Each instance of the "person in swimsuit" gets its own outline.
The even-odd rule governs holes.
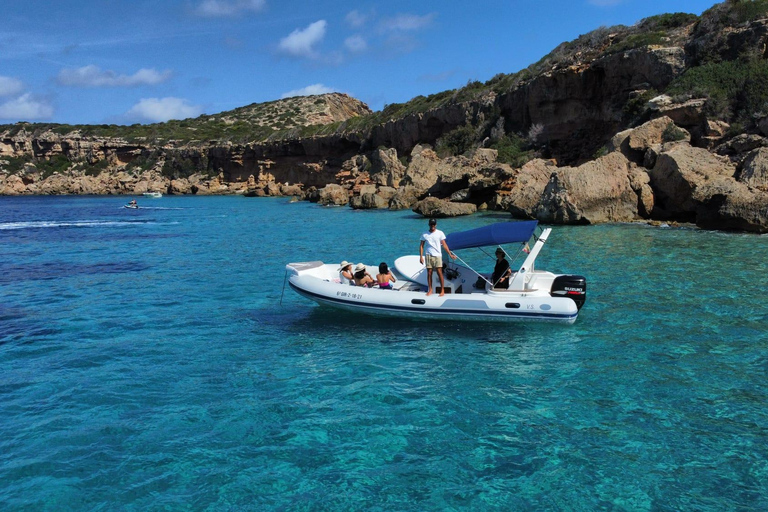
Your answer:
[[[392,290],[392,285],[396,280],[396,279],[389,269],[387,264],[383,261],[379,266],[379,272],[376,279],[379,285],[380,289],[385,289]]]
[[[356,286],[361,286],[372,287],[375,282],[368,272],[366,270],[366,266],[362,263],[358,263],[355,268],[354,279]]]

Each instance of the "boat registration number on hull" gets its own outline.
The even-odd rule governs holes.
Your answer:
[[[347,292],[339,291],[338,291],[336,296],[340,297],[352,299],[361,299],[363,294]]]

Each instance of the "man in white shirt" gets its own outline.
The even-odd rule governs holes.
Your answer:
[[[437,220],[433,218],[429,220],[429,231],[422,234],[420,245],[420,263],[424,264],[424,252],[425,244],[427,249],[426,260],[428,287],[427,296],[433,294],[432,283],[433,268],[437,270],[441,288],[439,296],[444,296],[444,280],[442,266],[442,248],[444,247],[447,253],[452,259],[457,259],[447,246],[445,234],[436,228]]]

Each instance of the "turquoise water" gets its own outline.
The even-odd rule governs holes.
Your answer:
[[[382,319],[322,309],[285,287],[285,262],[313,260],[377,263],[415,252],[425,222],[410,212],[358,211],[271,199],[228,197],[170,197],[138,200],[143,210],[123,210],[124,198],[108,197],[0,198],[0,508],[4,510],[698,510],[768,510],[768,307],[765,300],[768,237],[632,225],[556,227],[538,262],[538,268],[587,276],[588,300],[574,326],[524,324],[488,325]],[[439,221],[446,233],[509,219],[496,213]],[[468,253],[468,260],[482,266],[482,254]]]

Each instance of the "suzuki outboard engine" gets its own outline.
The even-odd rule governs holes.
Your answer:
[[[550,291],[550,295],[554,297],[564,297],[571,298],[575,302],[578,309],[581,309],[586,299],[586,278],[579,275],[563,275],[555,278]]]

